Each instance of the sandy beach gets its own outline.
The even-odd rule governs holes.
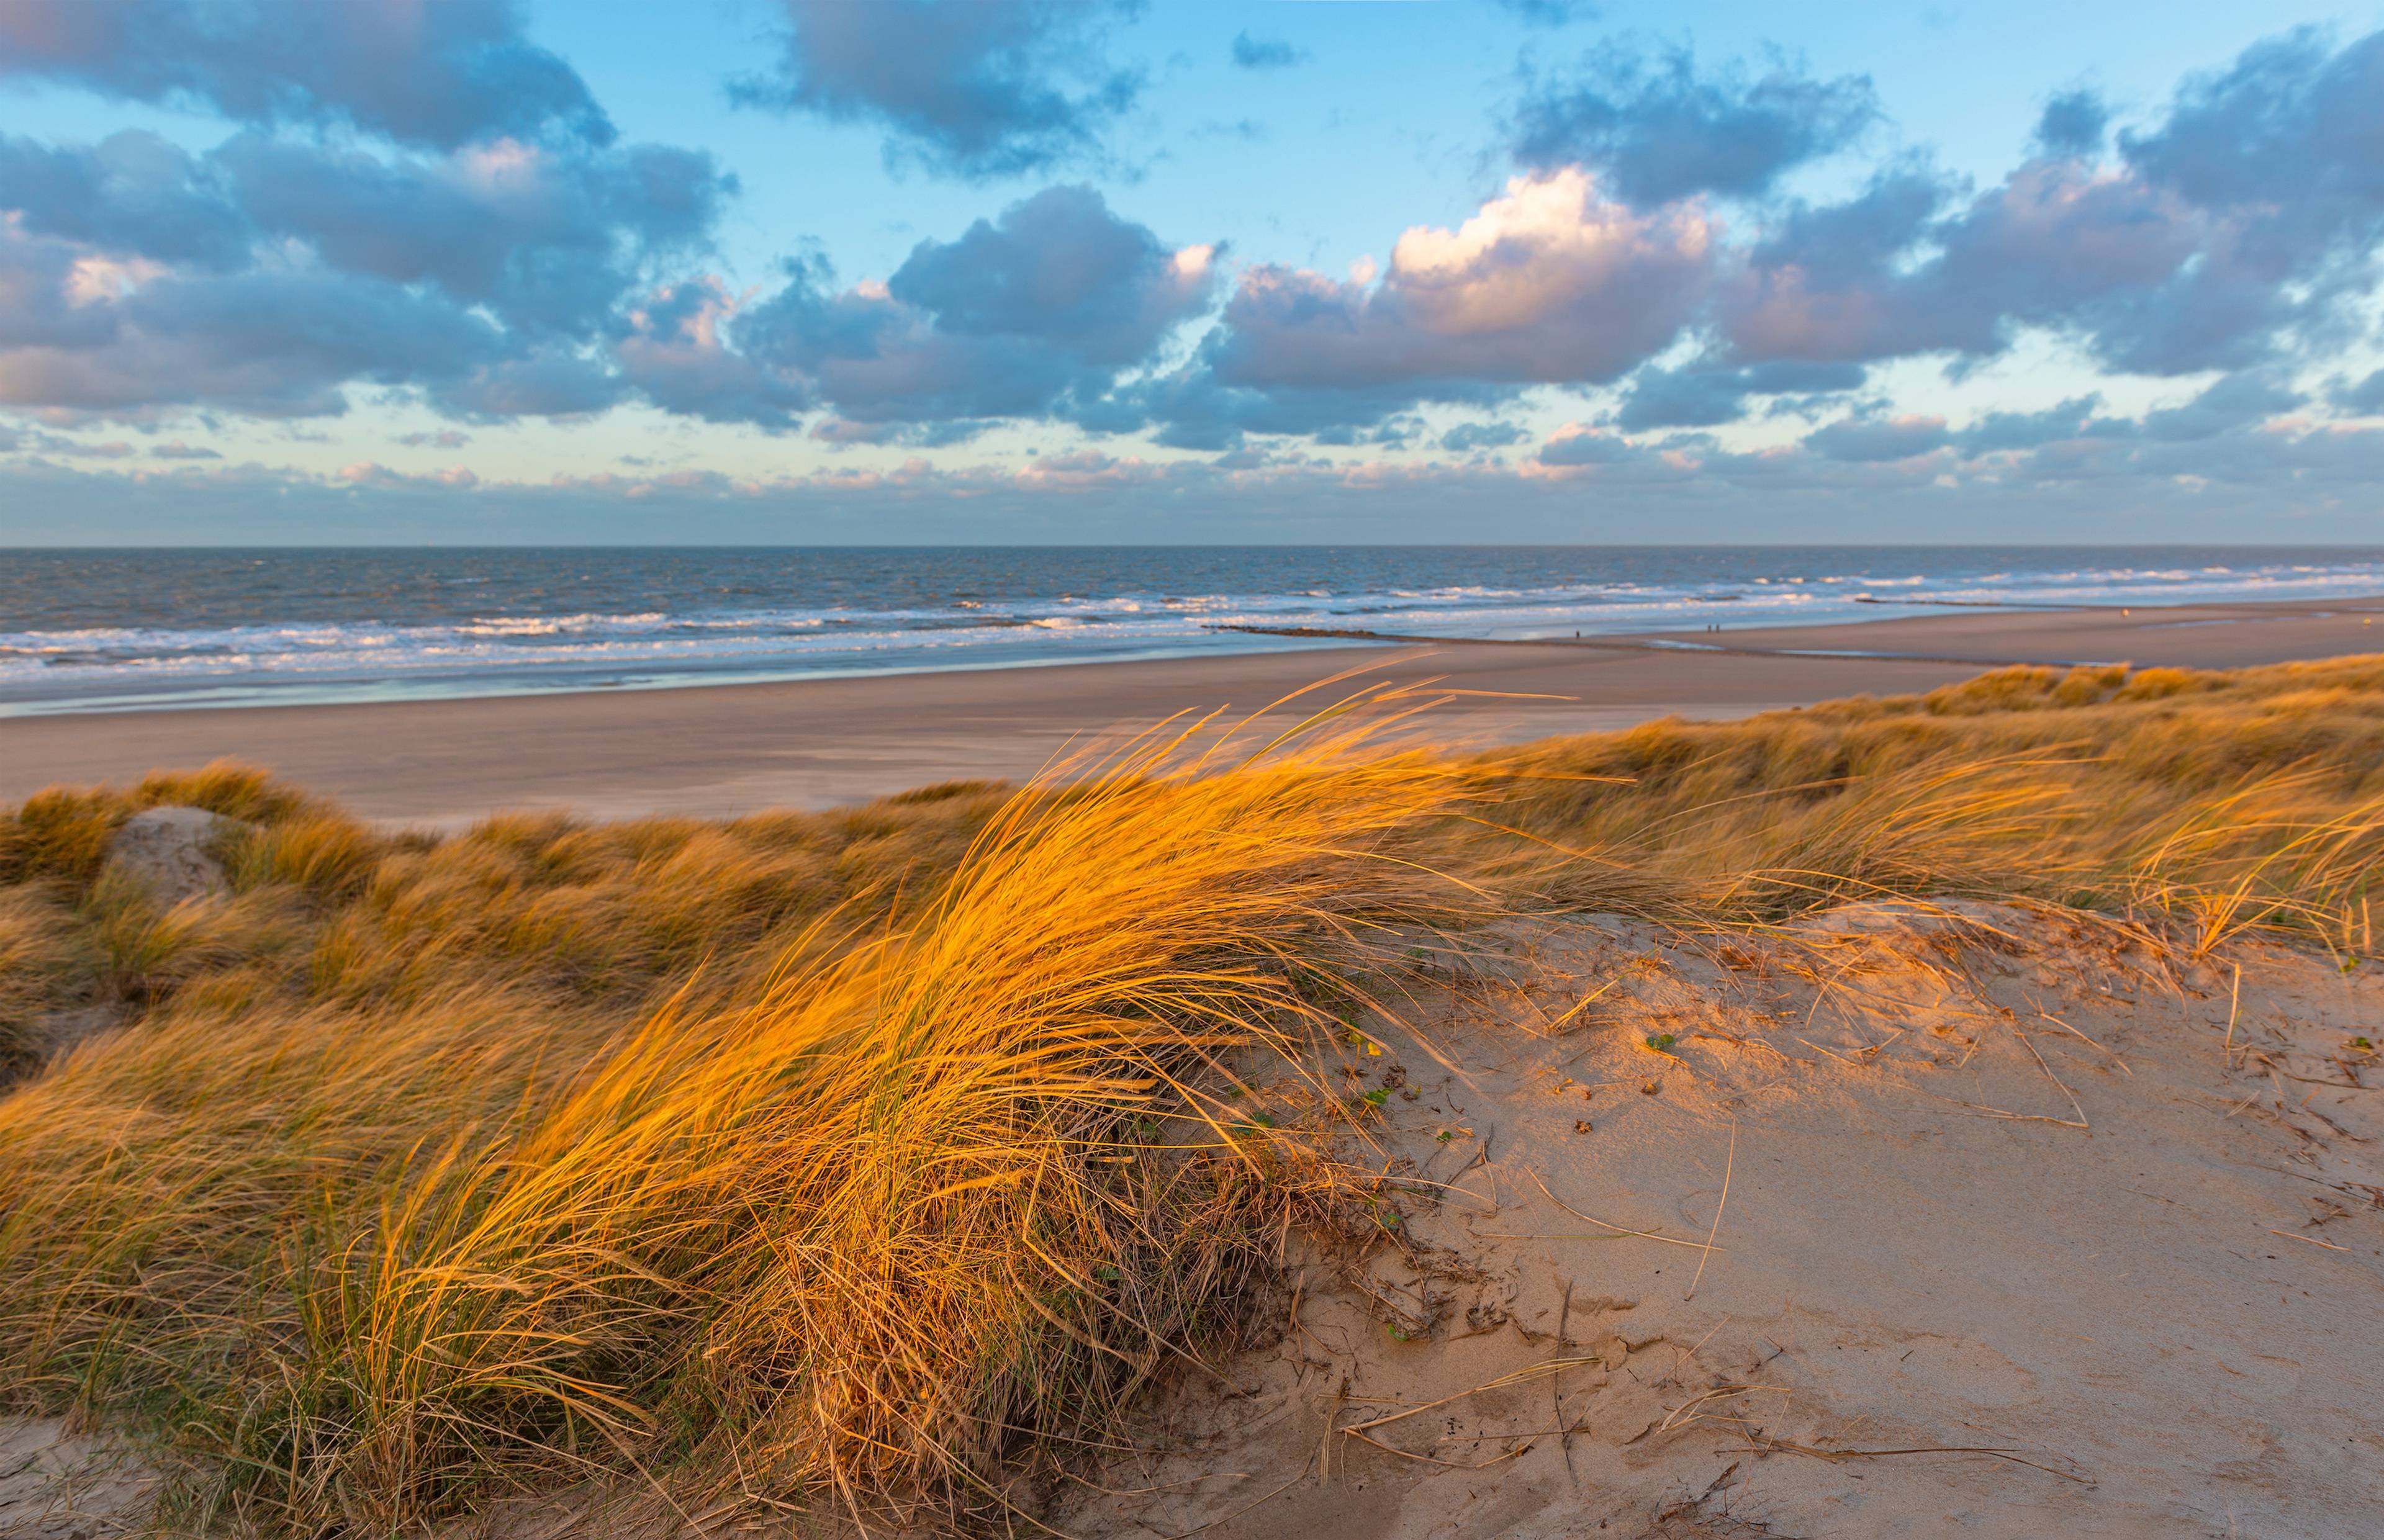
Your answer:
[[[1434,713],[1434,736],[1457,742],[1495,743],[1620,727],[1668,714],[1719,720],[1846,696],[1926,690],[2000,664],[2129,661],[2141,665],[2225,667],[2377,651],[2384,599],[2065,611],[1968,610],[1867,623],[1539,643],[1359,644],[1205,658],[510,698],[0,718],[0,801],[17,801],[48,784],[128,783],[148,771],[236,757],[329,796],[371,819],[451,825],[502,809],[562,809],[604,818],[659,813],[714,817],[769,807],[820,808],[945,780],[1024,777],[1088,736],[1186,711],[1253,711],[1335,672],[1360,665],[1401,680],[1438,679],[1464,695]]]

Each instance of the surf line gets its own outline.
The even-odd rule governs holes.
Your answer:
[[[1957,657],[1906,652],[1751,647],[1686,640],[1571,638],[1498,639],[1383,632],[1371,629],[1211,623],[1203,627],[1209,631],[1311,639],[1343,640],[1409,645],[1461,646],[1558,647],[1645,652],[1700,652],[1743,656],[1761,656],[1853,661],[1906,661],[1969,666],[1984,669],[2009,666],[2033,666],[2056,668],[2129,666],[2123,660],[2031,659]]]

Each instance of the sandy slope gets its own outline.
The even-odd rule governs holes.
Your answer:
[[[1354,1056],[1368,1087],[1398,1086],[1385,1104],[1381,1156],[1442,1199],[1406,1198],[1400,1234],[1351,1275],[1310,1266],[1282,1341],[1173,1396],[1136,1435],[1152,1453],[1117,1460],[1062,1505],[1056,1526],[1074,1535],[1300,1535],[1304,1540],[1596,1534],[2357,1535],[2384,1534],[2384,1159],[2379,1071],[2347,1037],[2384,1041],[2384,980],[2278,948],[2246,947],[2230,1054],[2231,965],[2171,965],[2113,927],[2047,912],[1968,907],[1968,921],[1859,908],[1763,943],[1664,938],[1626,924],[1518,938],[1496,981],[1428,989],[1432,1044],[1374,1023],[1384,1057]]]
[[[1934,913],[1865,905],[1769,938],[1670,936],[1624,921],[1504,931],[1472,959],[1417,962],[1398,1010],[1421,1033],[1372,1015],[1324,1085],[1340,1106],[1378,1090],[1370,1156],[1399,1180],[1383,1240],[1360,1258],[1305,1258],[1281,1301],[1282,1338],[1180,1385],[1124,1434],[1132,1447],[1062,1490],[1045,1515],[1056,1532],[1092,1540],[1190,1535],[1349,1540],[1765,1535],[2357,1536],[2384,1533],[2384,1068],[2353,1039],[2384,1043],[2384,971],[2254,944],[2199,964],[2162,954],[2113,924],[2058,911],[1974,905]],[[0,1427],[0,1535],[80,1540],[139,1521],[148,1488],[139,1469],[52,1423]],[[568,1500],[496,1517],[514,1538],[666,1532]],[[1319,1092],[1286,1074],[1260,1091],[1286,1132],[1317,1117]]]

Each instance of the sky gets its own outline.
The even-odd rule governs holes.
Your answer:
[[[0,544],[1445,541],[2384,542],[2384,6],[2103,3],[1823,6],[1450,0],[0,0]]]

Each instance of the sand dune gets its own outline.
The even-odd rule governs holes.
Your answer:
[[[1486,976],[1428,984],[1421,1031],[1369,1021],[1386,1055],[1351,1061],[1367,1087],[1392,1087],[1378,1141],[1408,1192],[1396,1232],[1360,1263],[1308,1258],[1280,1341],[1186,1387],[1136,1431],[1149,1452],[1111,1462],[1053,1521],[1068,1534],[1348,1537],[1650,1535],[2344,1535],[2384,1533],[2384,1471],[2374,1409],[2384,1402],[2384,1350],[2372,1327],[2384,1300],[2384,1113],[2371,1052],[2348,1046],[2384,1015],[2378,980],[2272,946],[2188,963],[2076,913],[1961,905],[1956,914],[1846,909],[1769,940],[1668,938],[1630,924],[1518,935]]]
[[[1099,1540],[1195,1534],[1329,1540],[1581,1536],[2331,1536],[2384,1533],[2384,1471],[2373,1408],[2384,1400],[2384,1115],[2372,1042],[2384,985],[2291,949],[2254,943],[2194,962],[2097,917],[2031,907],[1879,905],[1838,910],[1769,938],[1670,936],[1632,921],[1511,928],[1455,967],[1419,964],[1399,1022],[1372,1014],[1336,1074],[1347,1088],[1388,1091],[1367,1136],[1397,1195],[1375,1244],[1334,1256],[1305,1248],[1273,1309],[1277,1338],[1185,1380],[1119,1436],[1130,1447],[1046,1490],[1013,1494],[1060,1534]],[[141,1517],[152,1484],[137,1463],[55,1422],[18,1425],[0,1455],[0,1534],[53,1540],[112,1534]],[[495,1515],[503,1535],[684,1533],[543,1502]],[[1286,1074],[1260,1094],[1294,1121],[1315,1092]]]
[[[2376,1100],[2384,1005],[2369,902],[2384,841],[2384,659],[2220,675],[2012,669],[1917,699],[1541,745],[1496,763],[1494,812],[1428,761],[1333,758],[1046,799],[973,792],[715,826],[505,819],[440,841],[373,831],[252,775],[223,771],[32,804],[11,816],[0,969],[35,1063],[0,1105],[20,1405],[95,1376],[82,1423],[0,1422],[0,1535],[82,1540],[142,1525],[168,1470],[180,1517],[208,1491],[256,1502],[261,1534],[380,1527],[513,1540],[837,1531],[821,1471],[863,1470],[875,1534],[923,1510],[1079,1536],[1386,1536],[2353,1535],[2384,1533],[2375,1405],[2384,1397],[2384,1105]],[[619,1345],[565,1363],[638,1416],[620,1463],[552,1447],[547,1398],[509,1402],[511,1335],[450,1381],[451,1357],[352,1328],[317,1337],[282,1276],[329,1173],[351,1171],[339,1221],[408,1253],[387,1193],[447,1190],[384,1161],[434,1136],[474,1138],[511,1106],[544,1107],[533,1138],[472,1173],[499,1186],[582,1172],[629,1206],[593,1208],[645,1261],[625,1273],[572,1230],[476,1230],[469,1263],[402,1262],[386,1300],[467,1286],[481,1310],[515,1310],[516,1268],[599,1265],[565,1301],[602,1301]],[[434,1376],[366,1404],[401,1427],[428,1406],[504,1437],[428,1448],[444,1487],[372,1464],[345,1390],[307,1410],[309,1480],[255,1484],[253,1381],[205,1377],[251,1360],[354,1387],[375,1363]],[[211,851],[229,888],[161,911],[106,854],[137,807],[205,805],[244,828]],[[855,962],[893,995],[833,993],[834,973],[748,1000],[825,913],[943,883],[925,919]],[[677,1403],[627,1400],[711,1372],[782,1432],[774,1475],[672,1447]],[[958,1124],[991,1176],[853,1204],[808,1185],[859,1150],[906,1174]],[[1161,1062],[1048,1013],[1055,981],[1124,975],[1198,991],[1101,1007],[1092,1031],[1198,1030]],[[757,1273],[714,1270],[725,1256],[777,1281],[765,1354],[717,1353]],[[689,1164],[682,1130],[779,1131],[783,1161],[723,1145]],[[648,1075],[676,1101],[562,1094],[573,1075]],[[163,1265],[90,1271],[165,1214]],[[759,1197],[814,1237],[792,1251],[751,1244]],[[1057,1261],[1048,1222],[1069,1193],[1120,1219],[1077,1225]],[[170,1430],[143,1422],[168,1377],[200,1387]],[[1117,951],[1154,913],[1206,915],[1228,916]],[[894,1097],[839,1078],[873,1040]],[[41,1068],[62,1012],[98,1034]],[[806,1396],[880,1410],[876,1423],[813,1419]],[[715,1206],[697,1245],[677,1237],[691,1194]],[[826,1029],[844,1049],[781,1084]],[[954,1303],[955,1255],[986,1282]]]

